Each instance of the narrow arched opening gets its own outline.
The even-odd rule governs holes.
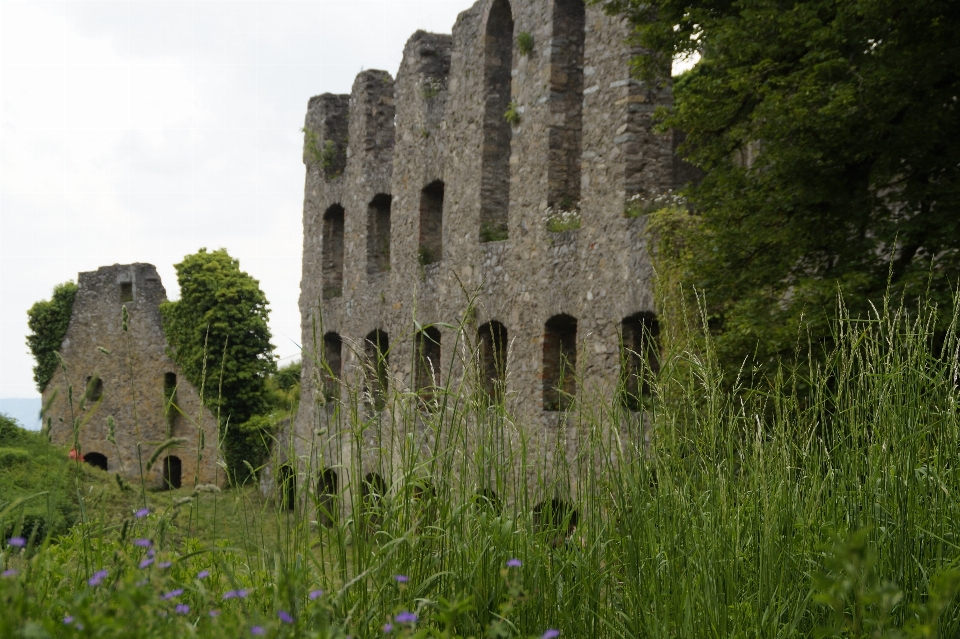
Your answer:
[[[322,294],[324,300],[342,296],[343,271],[344,267],[344,234],[345,212],[342,206],[338,204],[334,204],[327,209],[323,216],[322,241],[322,271],[323,285]]]
[[[331,469],[324,469],[319,474],[317,489],[317,500],[318,520],[321,525],[327,526],[331,526],[335,524],[338,518],[339,481],[337,473]]]
[[[388,375],[388,363],[389,341],[387,333],[377,328],[366,336],[364,345],[366,358],[365,379],[367,392],[374,407],[378,410],[382,410],[385,406],[389,380]]]
[[[503,324],[494,320],[481,325],[478,329],[478,339],[481,381],[485,393],[491,400],[498,402],[502,401],[505,391],[506,375],[507,342],[508,336],[507,330]]]
[[[546,535],[551,546],[558,547],[573,536],[579,523],[579,516],[578,511],[565,501],[553,497],[553,499],[538,503],[533,509],[533,525],[536,532]]]
[[[551,317],[545,325],[543,348],[543,410],[548,411],[567,410],[576,395],[577,325],[577,318],[564,314]]]
[[[384,502],[388,488],[384,479],[379,473],[370,472],[363,479],[361,489],[361,510],[365,518],[370,531],[378,529],[382,524]]]
[[[323,336],[323,369],[322,373],[324,398],[329,402],[339,398],[340,382],[342,371],[342,339],[337,333],[329,332]]]
[[[289,464],[282,464],[278,470],[278,496],[281,510],[286,510],[291,511],[295,509],[296,497],[296,473],[293,467]]]
[[[548,103],[551,123],[548,129],[548,206],[557,211],[579,210],[581,174],[582,139],[582,113],[584,80],[585,6],[583,0],[554,0],[552,16],[552,36],[549,47],[550,66],[549,81],[550,90]]]
[[[444,182],[437,180],[428,185],[421,191],[419,237],[419,252],[418,257],[420,264],[425,265],[440,261],[443,257],[443,246],[442,242],[443,226]]]
[[[367,232],[367,265],[368,273],[373,274],[384,272],[390,270],[391,230],[391,209],[392,197],[387,194],[377,194],[368,205]]]
[[[511,102],[512,64],[514,22],[509,0],[494,0],[491,6],[485,30],[483,66],[485,100],[483,122],[483,140],[481,162],[480,225],[479,233],[481,242],[505,240],[508,236],[508,225],[510,178],[510,163],[512,128],[505,116]]]
[[[440,374],[441,334],[437,327],[428,327],[415,333],[415,370],[416,390],[422,403],[430,403],[434,397],[435,390],[439,385]]]
[[[480,509],[487,510],[497,515],[501,514],[503,510],[503,505],[502,501],[496,492],[489,488],[483,488],[476,492],[473,499],[474,504]]]
[[[660,371],[660,357],[659,324],[655,314],[648,312],[640,312],[623,319],[621,329],[620,370],[620,395],[623,405],[629,410],[636,411],[642,409],[645,399],[651,395],[651,383]]]
[[[180,458],[176,456],[168,456],[164,459],[163,470],[163,482],[164,488],[168,490],[181,488],[182,484],[182,463]]]

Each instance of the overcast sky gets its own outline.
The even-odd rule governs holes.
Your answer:
[[[405,41],[417,29],[449,33],[458,13],[469,7],[474,0],[311,0],[299,2],[169,1],[142,0],[49,2],[0,0],[0,397],[38,397],[32,378],[32,359],[25,344],[27,310],[36,300],[48,299],[55,284],[76,279],[77,273],[116,263],[147,262],[157,265],[169,298],[179,297],[173,264],[202,247],[227,249],[261,285],[272,307],[271,326],[278,355],[285,361],[298,356],[303,166],[300,133],[308,97],[325,92],[348,93],[355,75],[363,69],[385,69],[395,76]]]

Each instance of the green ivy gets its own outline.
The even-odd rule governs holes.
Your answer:
[[[36,361],[34,368],[34,378],[38,389],[42,394],[53,375],[58,364],[56,352],[60,347],[70,322],[74,300],[78,287],[72,282],[66,282],[55,287],[51,299],[37,302],[28,310],[28,326],[31,332],[27,337],[27,343]]]

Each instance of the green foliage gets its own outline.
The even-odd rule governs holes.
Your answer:
[[[221,433],[225,433],[224,447],[228,470],[233,481],[244,481],[248,478],[243,459],[258,468],[267,452],[260,442],[239,435],[239,428],[223,430],[226,424],[239,425],[268,410],[270,402],[265,380],[275,369],[268,323],[268,303],[256,280],[239,268],[239,262],[229,256],[224,249],[211,252],[203,249],[175,265],[181,295],[179,301],[162,303],[160,310],[171,354],[191,383],[203,392],[204,402],[220,417]]]
[[[425,266],[437,261],[432,252],[429,248],[423,247],[418,248],[418,262],[421,266]]]
[[[311,129],[304,127],[300,129],[305,135],[305,145],[304,147],[306,156],[310,162],[318,166],[326,173],[328,177],[335,177],[339,175],[338,162],[341,158],[341,152],[336,143],[332,140],[326,140],[321,146],[319,133]]]
[[[505,120],[513,126],[518,126],[521,120],[520,109],[517,103],[512,100],[508,105],[508,107],[504,115]]]
[[[517,43],[520,54],[526,56],[533,52],[534,44],[534,37],[528,32],[523,31],[517,37]]]
[[[267,387],[270,394],[270,405],[273,411],[282,411],[288,413],[295,413],[299,402],[300,394],[301,362],[297,361],[280,368],[267,380]]]
[[[495,223],[483,222],[480,228],[480,242],[489,242],[500,241],[508,239],[508,230],[506,225],[496,224]]]
[[[862,318],[890,292],[895,299],[913,299],[927,292],[941,307],[948,307],[960,273],[960,124],[955,100],[960,91],[960,51],[955,34],[960,24],[960,3],[924,0],[907,3],[866,0],[749,0],[731,3],[712,0],[618,0],[605,5],[633,20],[635,42],[649,53],[634,60],[636,70],[647,82],[667,82],[671,57],[699,52],[703,59],[674,83],[674,107],[660,112],[661,125],[686,132],[682,156],[706,173],[702,183],[685,190],[693,208],[703,221],[702,242],[691,263],[689,284],[704,292],[718,353],[728,369],[735,372],[748,355],[767,373],[793,356],[798,341],[819,345],[818,359],[829,351],[832,340],[828,318],[834,316],[838,289],[843,292],[849,314]]]
[[[69,325],[74,299],[78,288],[72,281],[55,286],[51,300],[37,302],[28,310],[28,326],[31,331],[27,338],[27,343],[36,361],[34,368],[34,379],[40,392],[43,392],[53,375],[58,365],[57,352],[60,347]]]

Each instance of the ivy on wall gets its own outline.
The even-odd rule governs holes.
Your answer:
[[[58,363],[56,352],[60,347],[70,322],[74,300],[78,287],[72,281],[55,286],[51,299],[36,302],[28,311],[28,326],[31,331],[26,341],[36,361],[33,371],[38,390],[42,393],[53,376]]]

